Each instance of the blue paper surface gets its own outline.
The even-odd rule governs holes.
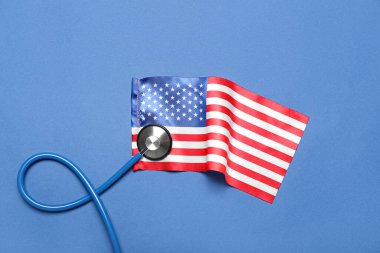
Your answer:
[[[129,173],[102,197],[109,211],[125,252],[266,252],[380,252],[380,159],[379,153],[380,63],[380,5],[378,1],[186,1],[0,1],[0,186],[2,196],[0,208],[0,252],[100,252],[111,252],[111,245],[93,204],[67,213],[52,214],[42,213],[27,206],[18,195],[16,184],[17,171],[24,160],[35,152],[52,151],[67,156],[80,166],[97,187],[130,158],[130,81],[132,77],[159,76],[223,76],[252,91],[310,116],[309,124],[275,202],[271,205],[227,185],[219,173],[175,173],[148,171]],[[69,201],[85,193],[74,176],[60,166],[45,161],[33,167],[27,179],[28,188],[34,197],[44,202],[57,203]]]

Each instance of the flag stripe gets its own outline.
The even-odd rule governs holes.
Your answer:
[[[218,77],[209,77],[208,80],[208,84],[217,84],[224,85],[226,86],[249,99],[261,104],[286,116],[294,119],[305,124],[302,130],[304,130],[307,123],[308,123],[309,117],[296,111],[289,108],[281,105],[277,103],[259,95],[255,94],[248,90],[238,85],[227,79]]]
[[[245,120],[250,122],[251,124],[266,130],[289,140],[296,143],[299,143],[300,139],[300,137],[280,128],[277,127],[252,116],[234,107],[227,101],[223,99],[217,98],[207,98],[207,101],[208,105],[220,105],[225,107],[232,111],[234,116],[241,119],[245,119]]]
[[[211,90],[207,92],[207,98],[218,98],[223,99],[229,102],[234,107],[254,117],[273,125],[277,127],[290,132],[298,136],[302,136],[303,132],[303,131],[293,126],[282,121],[276,119],[249,107],[244,104],[241,103],[236,100],[231,96],[228,94],[223,92]]]
[[[261,150],[267,151],[273,155],[285,161],[290,161],[295,152],[295,150],[287,147],[281,144],[256,134],[241,126],[232,122],[230,117],[222,113],[215,112],[207,115],[207,122],[206,122],[208,126],[217,126],[222,127],[228,130],[232,136],[251,146],[253,146]]]
[[[208,105],[206,110],[209,110],[208,115],[209,119],[214,116],[212,115],[220,115],[219,118],[226,118],[228,122],[233,121],[236,125],[244,127],[248,131],[246,135],[251,136],[251,135],[258,139],[265,140],[269,140],[270,143],[276,142],[277,144],[275,146],[281,145],[287,147],[291,150],[295,150],[298,144],[294,142],[280,136],[263,128],[257,126],[243,119],[235,117],[232,111],[227,108],[223,106],[217,105]],[[217,114],[215,112],[220,112]],[[222,113],[225,115],[219,114]],[[206,116],[207,118],[207,113]]]
[[[209,91],[218,91],[226,93],[235,98],[237,101],[265,114],[269,116],[277,119],[293,126],[301,130],[305,130],[306,124],[292,117],[286,115],[271,108],[266,106],[263,104],[246,97],[250,95],[251,94],[246,93],[240,94],[229,87],[218,84],[213,83],[209,83],[207,89]]]

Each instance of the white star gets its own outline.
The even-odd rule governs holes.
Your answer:
[[[174,116],[174,112],[173,113],[172,111],[171,116]]]
[[[169,101],[167,100],[165,100],[165,102],[167,105]]]
[[[169,84],[167,83],[166,82],[165,87],[169,87]]]
[[[180,86],[180,84],[178,82],[176,86],[178,89]]]
[[[189,85],[188,83],[188,87],[192,87],[192,86],[191,82]]]
[[[176,103],[179,104],[180,102],[180,100],[177,100]]]
[[[158,98],[161,100],[164,98],[161,96]]]
[[[187,102],[190,104],[193,102],[190,100]]]
[[[188,120],[191,121],[192,119],[192,117],[188,117]]]
[[[148,88],[148,92],[152,91],[151,90],[151,88]]]
[[[150,113],[149,111],[148,116],[151,116],[151,112]]]
[[[171,96],[171,100],[174,100],[175,97],[173,96]]]
[[[144,105],[145,103],[145,101],[142,101],[141,104]]]
[[[155,97],[157,94],[156,90],[154,93]]]
[[[145,84],[143,84],[142,87],[142,89],[145,89]]]
[[[184,104],[181,106],[184,108],[186,108],[186,105]]]
[[[202,109],[198,110],[201,112],[204,110]]]
[[[157,83],[153,83],[155,84],[152,86],[157,87]]]
[[[168,112],[170,110],[167,108],[165,108],[165,111]]]
[[[151,108],[151,106],[152,105],[148,104],[148,108]]]
[[[151,97],[150,96],[147,97],[149,101],[150,99],[151,101]]]
[[[170,118],[167,116],[165,116],[165,119],[168,120]]]
[[[203,101],[201,99],[199,103],[202,104],[203,104]]]
[[[179,96],[180,94],[179,90],[176,94]]]
[[[203,117],[200,117],[199,120],[202,121],[203,119]]]
[[[155,119],[153,120],[157,120],[158,117],[156,116],[152,117]]]
[[[157,100],[156,100],[153,101],[155,105],[157,102]]]
[[[180,112],[180,108],[177,108],[176,111],[179,112]]]
[[[188,112],[192,112],[192,109],[190,108],[189,107]]]
[[[183,88],[182,91],[185,92],[186,92],[186,88]]]
[[[183,95],[182,100],[186,100],[186,97],[184,96]]]
[[[195,95],[194,100],[198,100],[198,99]]]
[[[190,92],[188,92],[188,95],[191,96],[193,94]]]
[[[168,93],[166,90],[165,95],[169,95],[169,91]]]
[[[163,90],[162,86],[159,90],[161,93]]]
[[[161,112],[158,114],[161,116],[164,114]]]
[[[194,117],[197,117],[199,115],[196,113],[194,113]]]
[[[200,85],[201,89],[203,86],[202,82]]]
[[[162,108],[164,106],[161,104],[159,104],[159,107]]]
[[[203,92],[198,93],[202,96],[203,94]]]
[[[145,108],[141,108],[143,109],[140,111],[145,112]]]
[[[145,93],[140,94],[144,97],[145,95]]]
[[[198,107],[195,103],[194,108],[196,109]]]
[[[198,92],[198,89],[196,88],[194,88],[194,92]]]
[[[177,119],[178,122],[180,119],[179,115],[176,119]]]
[[[171,91],[173,92],[175,90],[172,86]]]
[[[186,115],[186,113],[182,113],[182,116],[185,117]]]
[[[157,110],[157,108],[154,108],[153,111],[156,112]]]
[[[174,104],[171,104],[170,107],[173,108],[174,108]]]

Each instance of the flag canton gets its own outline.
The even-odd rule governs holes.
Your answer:
[[[162,77],[160,78],[147,78],[139,80],[134,79],[134,89],[136,91],[133,104],[135,105],[134,112],[136,120],[131,122],[133,126],[143,126],[151,124],[160,124],[166,126],[189,127],[196,127],[205,126],[206,118],[206,94],[207,78],[168,78]]]

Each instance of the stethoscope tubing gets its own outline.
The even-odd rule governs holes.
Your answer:
[[[39,210],[47,212],[61,212],[71,210],[81,206],[92,200],[95,204],[103,221],[112,244],[113,249],[115,253],[121,253],[121,249],[119,241],[109,215],[100,197],[100,195],[108,189],[123,176],[126,172],[130,170],[134,164],[138,162],[143,156],[142,152],[135,155],[112,176],[98,188],[95,188],[83,171],[73,162],[61,155],[47,152],[48,153],[39,153],[32,156],[23,163],[18,173],[17,180],[17,184],[20,194],[27,204]],[[57,204],[53,205],[40,202],[34,199],[28,192],[25,185],[25,177],[28,170],[33,164],[43,160],[53,160],[65,166],[73,172],[81,182],[89,194],[78,199],[64,204]]]

